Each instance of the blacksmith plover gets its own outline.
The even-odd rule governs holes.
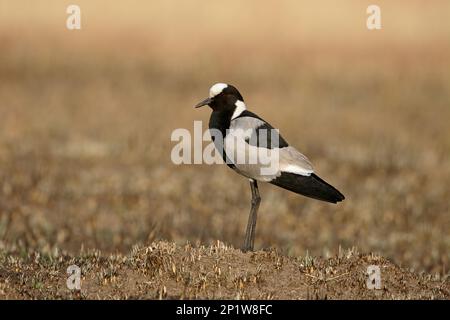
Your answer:
[[[267,182],[304,196],[332,203],[336,203],[345,199],[343,194],[315,174],[311,163],[306,157],[286,142],[271,125],[255,114],[247,110],[243,97],[234,86],[222,83],[217,83],[210,88],[209,97],[197,104],[196,108],[206,105],[211,106],[212,112],[209,122],[209,130],[220,133],[223,138],[218,139],[216,134],[211,134],[216,148],[222,156],[227,165],[240,174],[250,179],[252,197],[250,213],[247,226],[243,249],[245,251],[252,251],[254,246],[255,231],[258,208],[261,200],[258,188],[257,181]],[[275,170],[263,172],[263,166],[267,167],[267,162],[258,161],[248,162],[249,155],[253,152],[258,154],[262,151],[269,155],[276,155],[277,165]],[[248,161],[238,161],[235,159],[244,159]]]

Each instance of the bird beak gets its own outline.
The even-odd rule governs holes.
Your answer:
[[[194,107],[197,108],[207,105],[209,105],[212,101],[214,99],[210,98],[208,98],[204,100],[195,105]]]

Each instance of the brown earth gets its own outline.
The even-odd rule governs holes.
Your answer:
[[[16,252],[0,252],[0,293],[3,298],[10,299],[166,299],[450,299],[450,283],[444,279],[438,279],[428,275],[419,275],[397,266],[386,259],[372,254],[359,254],[355,249],[340,252],[337,256],[327,259],[316,258],[308,256],[299,258],[282,256],[274,249],[245,253],[220,243],[207,247],[194,247],[189,244],[182,246],[166,242],[156,242],[148,247],[134,248],[129,255],[120,254],[105,256],[97,252],[86,252],[76,256],[54,253],[50,255],[41,255],[35,252],[24,254]],[[67,275],[65,272],[68,265],[78,265],[82,271],[81,290],[70,291],[66,286]],[[366,268],[370,265],[380,266],[381,289],[368,289],[366,282],[368,277]]]

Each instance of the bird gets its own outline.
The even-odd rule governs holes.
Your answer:
[[[251,191],[251,206],[242,250],[245,252],[254,250],[254,245],[257,216],[261,200],[257,182],[266,182],[301,195],[307,197],[335,204],[344,200],[344,195],[330,184],[318,176],[308,158],[291,145],[266,121],[254,113],[248,110],[243,97],[234,85],[223,83],[216,83],[210,88],[208,97],[193,107],[197,108],[208,105],[212,110],[209,121],[209,131],[215,147],[227,165],[239,174],[249,179]],[[264,154],[264,152],[277,161],[275,168],[270,169],[267,161],[258,160],[253,162],[247,161],[251,154]]]

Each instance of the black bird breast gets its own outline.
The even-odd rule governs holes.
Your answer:
[[[227,165],[231,168],[235,168],[230,159],[227,157],[223,147],[225,137],[227,129],[229,129],[232,115],[232,111],[223,110],[225,111],[213,111],[210,118],[209,123],[209,127],[212,139],[214,143],[216,148],[221,154],[223,159]],[[219,141],[211,131],[212,129],[220,131],[221,135],[221,139]]]

